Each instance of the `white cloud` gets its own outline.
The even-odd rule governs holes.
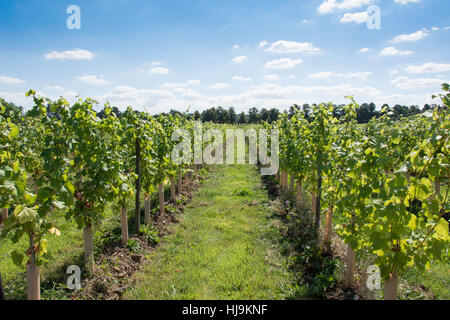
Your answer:
[[[432,27],[432,31],[439,31],[439,27]]]
[[[233,47],[233,49],[238,49],[241,47],[237,44],[236,43]]]
[[[233,75],[232,80],[237,81],[250,81],[253,79],[246,77],[238,76],[234,76]]]
[[[349,78],[354,78],[365,79],[372,75],[372,72],[356,72],[354,73],[350,73],[346,74],[346,77]]]
[[[445,31],[450,30],[450,26],[448,26],[443,29],[447,30]]]
[[[55,86],[49,86],[45,87],[45,90],[62,91],[66,90],[62,87],[58,85]]]
[[[322,79],[326,79],[334,77],[342,77],[343,75],[338,73],[330,72],[320,72],[318,73],[310,74],[307,76],[311,78]]]
[[[6,76],[0,76],[0,83],[15,84],[22,84],[26,83],[25,81],[17,78]]]
[[[269,42],[268,42],[264,40],[260,42],[258,46],[259,48],[263,48],[268,45],[269,45]]]
[[[188,80],[187,82],[179,83],[170,82],[162,83],[164,84],[160,85],[160,88],[165,89],[178,91],[183,92],[191,89],[184,89],[185,87],[195,85],[199,85],[201,81],[197,80]]]
[[[431,78],[420,78],[410,79],[412,78],[401,76],[403,77],[397,77],[390,82],[396,86],[396,88],[404,90],[413,89],[432,87],[439,88],[442,83],[446,82],[441,79]]]
[[[100,78],[95,75],[85,75],[81,76],[76,77],[81,81],[87,84],[94,85],[108,85],[111,83],[106,80],[101,78]]]
[[[70,50],[61,52],[55,51],[49,53],[44,55],[46,59],[51,60],[57,59],[62,60],[89,60],[93,59],[94,55],[93,53],[87,50],[80,49],[76,49],[74,50]]]
[[[232,62],[241,64],[242,63],[246,61],[247,60],[247,56],[237,56],[239,57],[235,57],[232,61]]]
[[[334,12],[340,10],[349,10],[361,7],[365,5],[369,5],[374,1],[372,0],[344,0],[337,2],[339,1],[333,0],[324,0],[318,8],[318,9],[319,14],[325,14]]]
[[[269,48],[266,49],[267,52],[275,53],[279,54],[296,53],[306,52],[304,53],[319,53],[322,51],[318,48],[313,46],[312,43],[308,42],[299,42],[280,40],[271,44]]]
[[[406,68],[407,72],[415,74],[432,73],[446,72],[450,71],[450,64],[427,63],[424,64],[420,66],[410,66]]]
[[[270,81],[276,81],[280,80],[280,79],[279,75],[273,74],[266,74],[268,75],[264,75],[264,79]]]
[[[154,61],[149,64],[153,66],[158,66],[162,64],[162,63],[158,61]]]
[[[367,48],[363,48],[357,51],[360,53],[365,53],[369,51],[371,49]]]
[[[404,34],[396,36],[391,42],[395,43],[404,42],[408,42],[417,41],[421,40],[425,38],[429,35],[427,31],[425,30],[420,30],[410,34]]]
[[[130,105],[135,107],[150,106],[155,106],[160,102],[169,99],[175,99],[174,94],[169,91],[165,90],[143,89],[139,89],[128,86],[122,85],[121,86],[117,86],[111,91],[103,95],[95,97],[97,101],[109,101],[111,104],[123,107]]]
[[[164,89],[168,89],[169,90],[182,88],[187,86],[187,83],[171,83],[167,82],[160,85],[160,88]]]
[[[161,67],[154,67],[156,68],[152,68],[149,70],[149,74],[162,75],[168,74],[170,71],[170,69],[169,68]]]
[[[283,59],[274,60],[270,61],[265,64],[265,68],[268,69],[276,69],[281,70],[294,68],[297,65],[301,64],[303,61],[299,59],[294,60],[290,58],[281,58]]]
[[[409,55],[413,53],[414,52],[409,50],[401,51],[394,47],[386,47],[380,52],[380,56],[404,56]]]
[[[395,3],[399,3],[403,5],[407,4],[408,3],[418,3],[421,1],[419,0],[395,0]]]
[[[189,80],[186,82],[190,85],[199,85],[201,83],[200,80]]]
[[[218,90],[225,89],[230,87],[230,84],[228,83],[217,83],[209,87],[211,89]]]
[[[305,24],[311,22],[307,19],[305,19],[301,21],[303,22],[301,23]]]
[[[368,13],[367,11],[363,11],[363,12],[350,13],[346,13],[341,19],[340,22],[343,23],[354,23],[358,24],[367,22],[368,17]]]
[[[340,78],[354,78],[365,79],[373,73],[371,72],[359,72],[343,74],[339,73],[331,72],[318,72],[320,73],[309,74],[308,77],[318,79]]]

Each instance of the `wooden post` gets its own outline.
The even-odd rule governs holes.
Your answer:
[[[389,277],[385,283],[384,288],[384,299],[387,300],[397,300],[398,282],[398,273],[395,271],[389,275]]]
[[[438,177],[436,177],[435,182],[435,190],[436,196],[437,198],[440,194],[440,181]]]
[[[173,202],[175,202],[176,197],[175,186],[175,178],[173,177],[170,178],[171,186],[170,184],[171,189],[171,193],[170,200]]]
[[[288,175],[287,171],[283,169],[281,175],[281,187],[283,191],[286,191],[287,187]]]
[[[31,234],[30,239],[30,243],[31,255],[30,262],[26,265],[27,277],[27,300],[40,300],[40,279],[39,268],[36,264],[36,258],[33,237]]]
[[[294,193],[295,191],[295,179],[293,175],[290,176],[290,181],[289,192]]]
[[[0,220],[0,226],[7,220],[8,216],[8,208],[3,208],[1,213]]]
[[[125,207],[122,207],[121,212],[121,219],[122,237],[122,245],[124,245],[125,246],[128,242],[129,237],[128,230],[128,220],[127,211]]]
[[[300,212],[303,203],[302,192],[302,187],[300,179],[299,181],[298,179],[296,189],[297,193],[296,198],[296,203],[297,211]]]
[[[311,192],[311,208],[313,216],[314,217],[316,213],[316,202],[317,198],[316,196],[316,192],[312,191]]]
[[[83,231],[84,245],[84,255],[86,264],[88,268],[92,271],[93,271],[94,267],[94,262],[93,241],[93,231],[91,223],[90,225],[84,227]]]
[[[178,194],[180,194],[181,195],[183,191],[182,179],[182,175],[181,172],[178,176],[178,180],[177,184],[178,188]]]
[[[141,178],[141,172],[140,168],[141,156],[141,150],[139,138],[136,138],[135,144],[136,160],[135,168],[135,172],[137,176],[136,183],[135,207],[135,216],[137,232],[139,235],[140,219],[140,200]]]
[[[345,286],[348,288],[354,287],[353,286],[354,275],[355,271],[356,257],[355,253],[351,247],[351,246],[347,244],[347,257],[345,275]]]
[[[6,300],[6,296],[4,291],[1,275],[0,273],[0,301]]]
[[[323,152],[319,151],[318,162],[317,176],[318,180],[317,181],[317,192],[315,206],[316,207],[315,212],[315,230],[317,238],[318,238],[319,234],[320,223],[321,207],[321,200],[322,180],[322,153]]]
[[[145,196],[145,225],[149,225],[151,220],[150,216],[151,206],[150,198],[150,194],[146,193]]]
[[[159,185],[159,210],[160,214],[163,214],[164,212],[164,182],[161,182]]]
[[[326,226],[324,238],[324,241],[323,241],[326,248],[330,253],[331,251],[331,244],[332,230],[333,222],[332,224],[333,214],[333,205],[330,205],[330,207],[326,215]]]

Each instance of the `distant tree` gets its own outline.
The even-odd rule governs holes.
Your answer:
[[[338,119],[340,119],[344,114],[344,105],[334,105],[333,108],[333,116],[337,118]]]
[[[432,108],[429,104],[425,104],[422,110],[422,112],[425,112],[432,109]]]
[[[421,111],[419,107],[420,106],[415,105],[411,105],[409,108],[408,113],[409,116],[415,115],[420,113]]]
[[[7,118],[12,118],[12,120],[17,121],[15,120],[19,120],[15,118],[23,115],[23,108],[20,106],[16,106],[14,103],[5,101],[4,99],[0,98],[0,105],[1,105],[5,108],[5,112],[3,114],[4,117]]]
[[[235,110],[234,107],[230,107],[228,110],[228,115],[229,123],[234,124],[236,123],[238,119],[237,120],[237,115]]]
[[[271,123],[277,121],[279,117],[280,112],[279,109],[273,108],[269,110],[270,119],[271,120],[267,122]]]
[[[260,119],[258,109],[254,107],[253,107],[249,109],[248,114],[248,122],[251,123],[258,123]]]
[[[368,123],[372,117],[373,118],[376,114],[376,106],[374,103],[366,104],[368,103],[364,103],[359,106],[359,107],[357,111],[357,119],[358,123]]]
[[[217,122],[217,112],[215,107],[208,109],[202,112],[202,121],[205,122]]]
[[[201,120],[201,115],[199,111],[195,111],[192,115],[192,118],[196,121]]]
[[[289,117],[290,118],[292,118],[297,112],[297,111],[301,110],[301,107],[299,105],[296,104],[292,105],[289,109],[289,113],[288,111]]]
[[[302,109],[302,110],[304,114],[305,119],[309,119],[310,117],[311,108],[309,104],[303,104]]]
[[[396,118],[403,117],[408,115],[408,107],[397,104],[398,105],[395,105],[393,109],[394,113],[394,115]]]
[[[247,118],[245,112],[241,112],[239,115],[238,119],[238,123],[241,124],[246,124],[247,122]]]
[[[227,123],[229,122],[229,118],[228,111],[222,107],[220,105],[217,109],[217,122],[222,124]]]
[[[270,115],[269,111],[265,108],[262,108],[260,111],[260,116],[259,114],[260,120],[265,121],[267,121],[267,123],[270,119]]]

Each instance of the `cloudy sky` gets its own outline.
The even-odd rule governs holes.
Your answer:
[[[298,104],[331,101],[338,103],[346,102],[345,96],[353,94],[358,102],[416,104],[433,103],[429,95],[439,91],[441,82],[450,82],[450,2],[446,0],[93,0],[1,0],[0,8],[0,97],[24,106],[32,104],[23,94],[31,88],[51,98],[63,96],[72,101],[76,96],[96,98],[100,103],[107,101],[120,107],[129,105],[152,112],[167,111],[171,108],[182,110],[199,110],[218,105],[244,110],[252,106],[285,108],[294,103]],[[381,29],[369,28],[366,22],[375,15],[368,9],[372,4],[380,7]],[[66,12],[71,4],[80,7],[80,29],[69,29],[66,25],[76,26],[77,18],[70,18],[75,11]]]

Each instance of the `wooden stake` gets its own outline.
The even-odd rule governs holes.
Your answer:
[[[316,199],[317,201],[316,193],[313,191],[311,191],[311,207],[313,216],[315,216],[316,212]]]
[[[301,182],[299,179],[297,182],[296,191],[297,189],[296,202],[297,211],[299,211],[299,213],[302,206],[303,202],[302,193],[302,187]]]
[[[8,216],[8,208],[3,208],[1,213],[0,220],[0,226],[7,220]]]
[[[436,196],[437,198],[440,194],[440,182],[439,178],[436,178],[435,181],[435,190]]]
[[[161,182],[159,185],[159,210],[160,214],[163,214],[164,212],[164,182]]]
[[[94,267],[94,262],[93,241],[93,234],[92,225],[89,225],[84,227],[83,231],[84,245],[84,255],[87,267],[92,271],[93,271]]]
[[[293,175],[291,175],[290,178],[290,183],[289,192],[294,193],[295,191],[295,179]]]
[[[27,277],[27,300],[40,300],[40,281],[39,268],[36,264],[36,258],[34,242],[33,235],[30,235],[30,241],[31,257],[30,262],[26,265]]]
[[[326,226],[324,238],[324,241],[323,241],[326,248],[330,253],[331,251],[331,245],[332,229],[333,225],[332,221],[333,217],[333,206],[331,205],[326,215]]]
[[[26,267],[27,273],[27,299],[30,300],[40,300],[40,268],[33,263],[29,263]]]
[[[151,206],[150,198],[150,194],[146,193],[145,196],[145,225],[149,225],[151,220],[150,216]]]
[[[171,184],[171,194],[170,199],[173,203],[174,202],[176,198],[175,185],[175,178],[173,177],[170,178]]]
[[[6,300],[6,296],[4,291],[1,275],[0,273],[0,301]]]
[[[388,279],[385,283],[384,288],[384,299],[387,300],[397,300],[398,282],[398,274],[395,270],[394,272],[390,274]]]
[[[356,257],[355,253],[351,247],[351,246],[347,244],[347,258],[345,274],[345,285],[348,289],[349,288],[353,287],[354,275],[355,271]]]
[[[286,191],[287,188],[288,174],[286,170],[282,170],[281,177],[281,187],[283,191]]]
[[[128,242],[129,237],[128,230],[128,220],[127,211],[125,207],[124,206],[121,210],[121,219],[122,237],[122,245],[124,245],[125,246]]]
[[[182,174],[179,174],[178,177],[178,184],[177,182],[178,190],[178,194],[182,194],[183,190],[182,179]]]
[[[139,138],[136,138],[135,143],[136,162],[135,165],[135,173],[137,176],[136,182],[135,205],[135,218],[136,222],[137,232],[139,235],[140,219],[140,206],[141,202],[140,198],[141,180],[141,172],[140,168],[141,164],[141,148]]]

